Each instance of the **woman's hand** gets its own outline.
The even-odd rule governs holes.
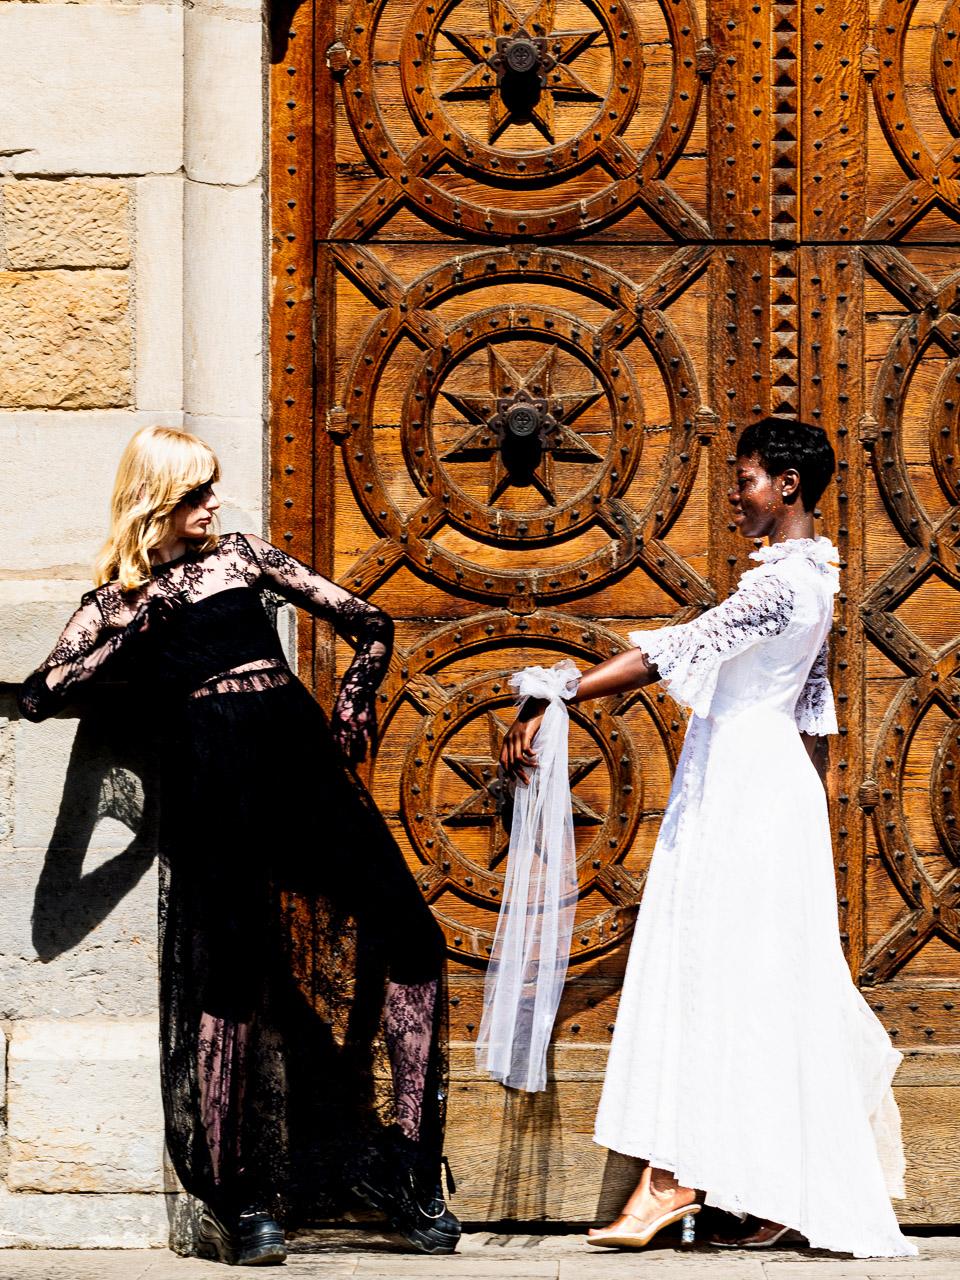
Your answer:
[[[542,723],[544,713],[548,704],[546,700],[528,698],[504,738],[500,755],[500,764],[507,776],[515,778],[524,783],[528,782],[528,770],[536,767],[537,758],[532,749],[532,743]]]
[[[365,760],[373,744],[376,730],[375,710],[372,701],[359,699],[347,689],[342,689],[334,706],[331,726],[334,738],[351,766],[355,766]]]

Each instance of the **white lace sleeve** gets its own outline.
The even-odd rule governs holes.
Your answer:
[[[725,601],[689,623],[649,632],[633,632],[628,636],[632,644],[641,649],[651,664],[655,665],[671,696],[700,716],[708,716],[721,665],[725,660],[768,638],[784,631],[790,621],[794,606],[794,589],[779,575],[752,569],[743,575],[737,591]]]
[[[797,702],[795,713],[797,727],[800,732],[819,736],[838,733],[838,728],[833,695],[828,676],[828,644],[825,640],[814,662]]]

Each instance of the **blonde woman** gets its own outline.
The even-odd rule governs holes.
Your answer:
[[[336,1215],[357,1198],[382,1211],[415,1249],[449,1253],[460,1231],[439,1190],[445,1091],[444,942],[389,831],[352,769],[374,741],[374,695],[390,659],[393,626],[390,617],[254,535],[216,533],[218,461],[205,442],[181,430],[152,426],[135,434],[122,456],[113,495],[111,533],[96,565],[97,588],[85,595],[49,657],[20,689],[20,709],[32,721],[54,714],[93,681],[126,679],[144,736],[160,746],[161,801],[160,996],[163,1094],[168,1148],[183,1186],[206,1204],[200,1225],[200,1252],[230,1264],[282,1262],[286,1247],[280,1222]],[[356,645],[329,720],[289,669],[262,598],[277,595],[323,620]]]

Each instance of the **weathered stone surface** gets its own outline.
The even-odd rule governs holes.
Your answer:
[[[77,605],[81,592],[88,588],[89,582],[62,580],[15,580],[0,580],[0,682],[18,683],[37,666],[51,649],[71,612]]]
[[[10,77],[0,98],[0,129],[8,171],[32,174],[135,174],[176,172],[181,166],[183,150],[183,87],[182,8],[178,5],[96,6],[52,4],[36,5],[0,4],[0,42],[6,66],[18,68],[17,75]]]
[[[8,1074],[8,1188],[12,1191],[146,1192],[163,1189],[163,1129],[159,1088],[157,1029],[155,1020],[28,1020],[14,1023],[10,1039]]]
[[[4,904],[0,919],[0,1017],[109,1017],[146,1016],[155,1012],[157,997],[156,926],[157,908],[157,877],[155,860],[137,849],[112,855],[80,849],[43,849],[4,854],[0,868],[0,890]]]
[[[92,705],[83,709],[80,720],[58,716],[35,725],[22,720],[17,727],[15,810],[12,846],[17,849],[46,848],[53,842],[75,848],[115,852],[127,848],[143,822],[144,792],[142,778],[147,775],[150,734],[130,721],[130,697],[121,690],[112,696],[104,689]]]
[[[59,718],[37,726],[24,722],[14,725],[20,748],[18,765],[8,757],[0,763],[3,785],[16,792],[18,806],[0,863],[0,1018],[151,1015],[156,1005],[156,805],[143,799],[154,795],[146,768],[132,759],[129,733],[118,737],[105,706],[96,718],[89,714],[79,722]],[[32,847],[16,836],[32,828],[41,839]],[[4,694],[0,712],[13,713],[12,695]]]
[[[147,1249],[165,1245],[168,1233],[167,1196],[158,1194],[78,1194],[8,1193],[0,1188],[0,1248],[22,1247],[28,1249],[116,1248]],[[15,1275],[18,1255],[9,1253],[4,1256],[1,1273],[5,1278]],[[117,1274],[128,1280],[133,1280],[140,1272],[120,1269]],[[102,1269],[95,1274],[102,1277],[109,1273]],[[35,1270],[33,1276],[44,1274]]]
[[[136,402],[139,409],[180,411],[183,400],[183,175],[142,178],[136,185],[136,255],[135,278],[136,308]]]
[[[131,400],[131,335],[129,311],[129,281],[126,272],[111,270],[70,271],[56,270],[41,272],[0,272],[0,407],[92,408],[122,406]]]
[[[0,669],[0,679],[19,680],[45,654],[69,613],[69,602],[78,603],[80,594],[91,585],[92,562],[108,531],[110,497],[119,456],[132,434],[142,426],[158,423],[175,426],[183,424],[180,413],[136,413],[129,411],[102,411],[94,413],[44,412],[0,413],[0,454],[5,462],[0,471],[0,544],[3,548],[3,576],[44,579],[74,578],[57,598],[66,603],[56,632],[37,641],[36,658],[18,675]],[[24,645],[0,624],[0,662],[6,644],[23,653]],[[4,591],[17,589],[9,582],[0,587],[0,608],[5,601]],[[37,600],[52,599],[53,586],[36,595]],[[25,586],[19,598],[28,600],[30,588]]]
[[[11,717],[14,711],[11,698],[4,697],[0,699],[0,850],[6,849],[11,843],[13,834],[15,797],[14,783],[16,762],[16,726]]]
[[[92,179],[71,179],[59,182],[25,179],[18,181],[8,180],[3,185],[3,241],[9,267],[16,269],[69,267],[126,267],[130,261],[129,191],[126,183],[114,180]]]
[[[7,1038],[4,1031],[0,1028],[0,1136],[5,1135],[6,1115],[6,1086],[7,1074],[6,1070],[7,1058]]]
[[[250,90],[261,81],[263,50],[262,25],[259,11],[227,17],[209,10],[188,8],[185,14],[185,165],[188,178],[209,183],[244,185],[255,179],[262,171],[264,151],[263,110],[261,96]]]
[[[184,348],[184,410],[191,414],[251,418],[262,414],[264,387],[262,297],[263,207],[260,183],[233,190],[189,182],[185,183]]]
[[[223,418],[189,413],[184,415],[184,427],[209,442],[220,460],[222,477],[217,489],[222,505],[219,515],[221,528],[225,532],[237,529],[260,533],[263,521],[265,423],[261,418]]]

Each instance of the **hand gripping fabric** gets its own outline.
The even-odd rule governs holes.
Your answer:
[[[567,970],[578,888],[568,764],[569,718],[565,703],[577,690],[580,673],[572,662],[565,659],[551,668],[527,667],[510,680],[520,702],[530,697],[549,700],[542,723],[532,745],[538,761],[528,782],[516,784],[504,893],[484,993],[484,1008],[476,1050],[478,1067],[509,1087],[535,1093],[546,1088],[546,1057]]]

